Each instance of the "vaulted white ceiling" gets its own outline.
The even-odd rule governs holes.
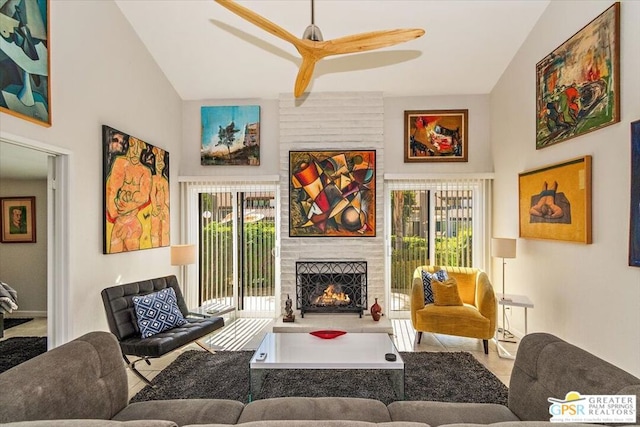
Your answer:
[[[418,39],[392,47],[363,53],[325,58],[317,66],[308,91],[334,92],[347,91],[380,91],[386,96],[477,94],[489,93],[548,4],[549,0],[315,0],[315,23],[322,31],[325,40],[358,33],[397,28],[424,28],[427,34]],[[211,0],[114,0],[183,100],[238,98],[277,98],[279,94],[292,92],[300,60],[298,53],[292,45],[258,28]],[[240,4],[256,12],[295,35],[300,36],[311,22],[311,0],[239,0]]]

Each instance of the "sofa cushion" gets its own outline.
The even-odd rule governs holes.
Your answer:
[[[175,292],[171,287],[145,295],[132,297],[137,321],[142,338],[148,338],[159,333],[185,324],[186,322],[178,306]]]
[[[457,282],[455,278],[450,278],[444,281],[433,280],[432,285],[434,296],[434,303],[438,306],[462,306],[463,304],[459,294]]]
[[[548,398],[564,398],[567,392],[572,390],[584,395],[636,395],[636,402],[640,402],[640,379],[604,360],[555,336],[544,333],[530,333],[521,340],[510,378],[508,402],[509,407],[520,419],[530,421],[545,421],[550,419]],[[636,424],[640,424],[640,412],[636,410]]]
[[[224,319],[220,317],[195,319],[188,318],[187,323],[181,326],[159,333],[148,338],[143,338],[139,335],[130,337],[120,342],[122,353],[141,356],[158,357],[192,342],[224,326]]]
[[[242,424],[242,427],[429,427],[427,424],[411,422],[389,422],[375,423],[362,421],[348,420],[265,420],[263,421],[255,421]],[[228,425],[222,424],[198,424],[200,425],[184,426],[185,427],[229,427]]]
[[[393,421],[407,421],[422,422],[434,427],[446,424],[459,423],[469,423],[488,424],[509,421],[519,421],[518,417],[514,414],[504,405],[484,403],[460,403],[425,401],[397,401],[389,404],[388,409],[390,416]]]
[[[147,401],[134,403],[129,405],[113,417],[114,420],[125,421],[143,419],[162,419],[174,422],[181,426],[189,424],[215,423],[224,424],[236,424],[245,405],[239,401],[220,399],[175,399],[171,400]]]
[[[442,269],[432,273],[422,270],[422,279],[424,291],[424,300],[425,304],[430,304],[434,303],[434,296],[432,286],[432,281],[435,280],[444,281],[448,279],[447,271]]]
[[[485,339],[493,338],[493,333],[490,327],[490,320],[486,318],[473,306],[466,304],[462,306],[439,306],[431,304],[416,312],[416,316],[420,319],[420,323],[423,331]]]
[[[65,419],[110,419],[127,405],[128,397],[127,374],[117,341],[113,335],[107,332],[91,332],[61,346],[44,353],[0,374],[0,424],[21,421]]]
[[[549,422],[543,421],[513,421],[511,422],[503,422],[490,424],[490,426],[495,427],[551,427],[554,425]],[[600,424],[569,423],[559,423],[563,427],[590,427],[603,426]],[[465,423],[456,423],[447,425],[447,427],[486,427],[488,426],[483,424]]]
[[[269,420],[352,420],[374,422],[386,422],[391,421],[387,407],[380,401],[372,399],[341,397],[285,397],[256,400],[247,404],[241,414],[238,423],[244,423],[252,421]]]
[[[123,422],[119,421],[88,419],[66,419],[64,420],[45,420],[18,422],[14,423],[2,424],[3,427],[178,427],[178,425],[171,421],[149,419]]]

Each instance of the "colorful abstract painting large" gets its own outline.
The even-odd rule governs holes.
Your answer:
[[[614,4],[538,63],[536,67],[536,149],[540,149],[616,123],[620,121],[620,79],[619,74],[620,52],[620,2]]]
[[[630,233],[629,265],[632,266],[640,267],[640,120],[631,123],[631,198]]]
[[[289,236],[294,237],[374,237],[376,232],[376,155],[375,150],[361,151],[293,151],[289,152],[290,168],[290,219]]]
[[[170,197],[169,174],[169,153],[142,140],[107,126],[103,125],[103,139],[104,217],[103,222],[104,244],[103,253],[110,254],[170,246]]]
[[[253,105],[245,106],[201,106],[201,165],[239,165],[260,166],[260,107]]]
[[[0,1],[0,25],[2,32],[0,39],[0,111],[16,116],[47,127],[51,125],[50,106],[50,92],[49,25],[49,0],[14,0],[12,1]]]

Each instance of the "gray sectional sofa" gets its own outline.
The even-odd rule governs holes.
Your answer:
[[[511,377],[508,405],[406,401],[393,402],[388,406],[377,400],[353,398],[316,398],[290,397],[259,400],[246,404],[234,400],[194,399],[140,402],[128,404],[127,374],[118,343],[112,334],[104,332],[92,332],[0,374],[0,425],[33,427],[84,426],[128,426],[133,427],[205,425],[210,427],[240,424],[246,427],[303,427],[383,426],[387,427],[484,425],[498,423],[498,427],[527,426],[549,426],[548,397],[564,397],[567,392],[574,390],[584,394],[635,394],[640,404],[640,379],[550,334],[531,334],[522,339]]]

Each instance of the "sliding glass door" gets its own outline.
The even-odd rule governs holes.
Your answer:
[[[276,221],[276,190],[267,186],[222,186],[209,188],[206,192],[200,192],[198,200],[199,210],[199,305],[219,304],[236,307],[239,317],[272,317],[275,312],[276,280],[276,242],[277,238]]]
[[[386,189],[389,217],[387,230],[389,278],[392,311],[405,311],[409,309],[413,274],[415,268],[421,265],[439,265],[484,268],[485,222],[489,181],[480,179],[464,180],[455,180],[425,179],[421,180],[386,182]]]

